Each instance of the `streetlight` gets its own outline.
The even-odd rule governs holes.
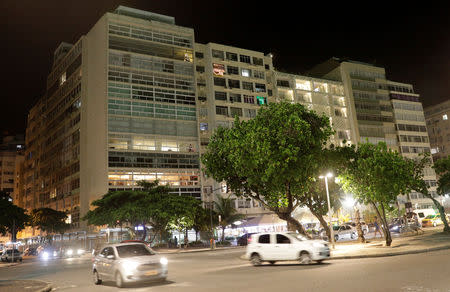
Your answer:
[[[328,211],[329,220],[330,236],[331,237],[330,242],[332,243],[332,247],[333,249],[335,248],[334,235],[332,224],[332,217],[330,201],[328,186],[328,181],[327,183],[328,178],[334,177],[332,173],[328,173],[324,176],[319,176],[320,179],[325,179],[326,193],[327,195]]]

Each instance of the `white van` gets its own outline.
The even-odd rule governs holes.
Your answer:
[[[433,209],[417,209],[412,211],[416,214],[417,214],[419,222],[422,226],[422,221],[426,216],[431,215],[436,215],[436,211]]]

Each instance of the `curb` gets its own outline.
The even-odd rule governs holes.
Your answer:
[[[48,292],[52,290],[52,284],[48,283],[47,282],[47,286],[41,289],[34,291],[37,292]]]
[[[430,248],[424,249],[407,251],[399,252],[393,252],[380,254],[362,255],[340,256],[332,256],[325,260],[331,260],[352,259],[370,258],[387,257],[412,254],[426,253],[429,252],[444,250],[450,249],[450,246],[443,246],[441,247]],[[243,260],[248,260],[245,256],[245,255],[238,257]]]

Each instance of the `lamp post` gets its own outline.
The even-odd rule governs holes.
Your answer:
[[[328,173],[324,176],[319,176],[320,179],[325,179],[326,192],[327,196],[328,210],[329,221],[330,235],[330,240],[333,250],[335,247],[334,234],[332,224],[332,217],[330,201],[328,186],[328,178],[334,177],[332,173]]]

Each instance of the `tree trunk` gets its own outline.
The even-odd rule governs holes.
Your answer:
[[[320,223],[323,227],[331,243],[331,232],[329,226],[329,225],[325,220],[322,215],[315,212],[311,211],[312,208],[310,208],[311,213],[318,219]]]
[[[309,238],[311,238],[312,237],[308,234],[307,233],[299,221],[294,218],[290,216],[290,213],[278,213],[277,211],[277,216],[278,214],[279,218],[284,220],[287,221],[289,227],[295,230],[288,230],[291,231],[297,231],[301,234],[308,237]]]
[[[358,242],[363,243],[365,243],[366,242],[362,228],[361,229],[360,215],[359,208],[358,210],[355,206],[355,215],[356,227],[358,234]]]
[[[383,228],[386,238],[386,245],[391,247],[392,239],[390,232],[389,227],[387,223],[384,206],[383,203],[380,203],[382,211],[383,219],[382,217],[384,228]]]
[[[441,219],[444,225],[444,229],[443,231],[447,233],[450,233],[450,229],[446,216],[444,207],[439,203],[439,201],[434,198],[429,194],[426,195],[426,196],[431,199],[436,207],[439,211]]]
[[[224,236],[225,238],[224,233],[226,226],[222,226],[222,234],[221,238],[222,236],[221,240],[222,244],[224,241]]]

